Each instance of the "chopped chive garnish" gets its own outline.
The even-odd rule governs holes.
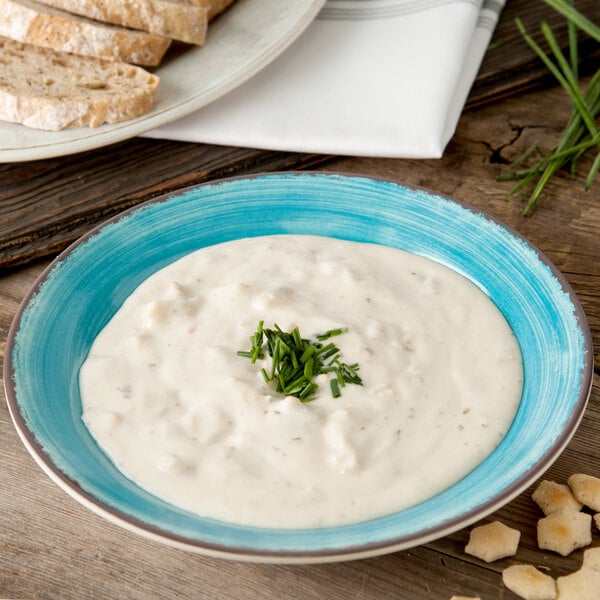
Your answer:
[[[295,327],[292,331],[292,335],[296,346],[301,348],[302,344],[302,340],[299,331],[298,327]]]
[[[341,393],[339,388],[337,379],[332,379],[331,378],[330,383],[331,392],[334,398],[340,397]]]
[[[311,383],[305,386],[305,387],[299,395],[298,398],[304,401],[309,401],[315,398],[309,398],[310,394],[312,394],[317,388],[318,387],[316,383]]]
[[[317,340],[323,341],[332,337],[339,335],[348,331],[348,327],[341,327],[343,328],[332,329],[325,332],[321,334],[317,334],[316,336]]]
[[[313,373],[314,361],[311,357],[305,362],[304,367],[304,371],[303,369],[304,377],[308,380],[312,380]]]
[[[305,349],[303,353],[300,358],[300,362],[302,363],[306,363],[313,354],[314,354],[315,350],[314,346],[313,346],[308,345]]]
[[[299,365],[299,362],[295,352],[291,352],[290,354],[290,358],[294,369],[297,369]]]
[[[332,347],[325,350],[327,351],[319,352],[318,354],[321,361],[323,361],[331,357],[335,357],[334,360],[339,356],[339,349],[335,346]]]
[[[316,354],[319,355],[323,354],[323,353],[333,349],[336,351],[338,351],[337,347],[332,343],[330,342],[329,344],[322,346],[318,349],[316,350]]]
[[[285,332],[275,323],[272,329],[264,327],[264,321],[260,320],[256,332],[250,337],[251,347],[249,351],[238,351],[236,355],[251,359],[252,364],[268,355],[273,359],[269,373],[264,367],[259,370],[266,383],[273,383],[277,392],[289,396],[293,396],[306,403],[316,399],[315,393],[319,386],[314,380],[318,375],[331,374],[330,387],[333,398],[341,396],[340,387],[344,388],[347,383],[362,385],[362,379],[356,374],[360,366],[356,363],[349,365],[340,361],[341,351],[332,341],[325,344],[321,342],[344,333],[349,329],[343,327],[329,330],[316,336],[314,341],[302,338],[298,326],[290,332]]]
[[[284,393],[285,389],[285,379],[283,375],[281,374],[279,374],[278,378],[278,382],[277,391],[282,392]]]
[[[255,346],[252,353],[251,359],[252,363],[255,363],[257,359],[262,357],[263,355],[260,346]]]

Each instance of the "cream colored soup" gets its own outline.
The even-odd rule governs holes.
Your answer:
[[[98,443],[124,473],[152,493],[180,507],[216,519],[255,526],[305,528],[350,523],[398,511],[430,497],[456,482],[490,454],[509,428],[521,395],[522,369],[518,343],[502,315],[484,293],[463,276],[431,260],[391,248],[309,236],[283,235],[246,239],[202,249],[161,270],[138,287],[96,339],[80,373],[84,421]],[[342,326],[349,330],[334,339],[347,363],[359,362],[363,386],[347,385],[336,399],[322,374],[316,400],[307,403],[276,393],[259,372],[269,359],[254,363],[237,355],[237,350],[247,350],[259,319],[288,331],[297,325],[304,337]]]

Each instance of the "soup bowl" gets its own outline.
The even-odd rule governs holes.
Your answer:
[[[589,328],[583,311],[567,280],[543,254],[519,234],[481,211],[432,191],[362,176],[316,173],[276,173],[211,182],[157,198],[121,214],[93,230],[62,253],[39,278],[23,302],[9,332],[4,369],[8,407],[18,434],[39,465],[60,487],[91,510],[121,526],[155,540],[195,552],[239,560],[290,563],[321,562],[362,558],[409,548],[443,536],[478,521],[510,501],[543,474],[567,445],[583,414],[591,390],[593,353]],[[522,353],[524,382],[521,399],[511,427],[494,451],[460,481],[417,505],[364,522],[313,529],[278,529],[250,527],[212,519],[184,511],[150,494],[120,472],[94,440],[83,423],[78,374],[95,338],[135,288],[153,273],[189,253],[214,244],[252,236],[289,233],[324,236],[393,246],[440,262],[468,278],[496,304],[516,336]]]

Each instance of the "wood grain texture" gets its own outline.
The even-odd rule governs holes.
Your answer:
[[[453,594],[478,595],[484,600],[516,600],[516,596],[502,586],[501,569],[516,562],[529,562],[559,577],[580,567],[582,551],[563,557],[536,549],[536,523],[541,514],[530,497],[535,485],[486,520],[498,519],[523,532],[518,556],[487,564],[464,554],[468,528],[415,549],[366,560],[326,565],[298,566],[241,564],[208,558],[169,548],[126,532],[86,510],[53,484],[28,455],[10,422],[5,402],[0,407],[0,598],[69,600],[94,599],[145,599],[243,600],[260,599],[327,600],[448,600]],[[323,171],[344,171],[397,179],[412,184],[426,186],[486,210],[524,234],[560,267],[583,303],[593,333],[597,360],[600,343],[600,202],[598,183],[590,193],[583,192],[583,183],[560,176],[553,181],[534,215],[522,217],[523,200],[504,198],[511,184],[496,182],[496,177],[507,169],[506,163],[533,140],[544,146],[552,146],[570,109],[562,90],[553,88],[510,99],[463,115],[455,137],[441,160],[422,161],[363,158],[336,158],[317,168]],[[544,477],[564,482],[574,471],[600,475],[600,380],[597,372],[589,406],[574,439]],[[0,276],[0,334],[3,341],[18,304],[48,261],[40,261],[25,268],[7,271]],[[594,544],[600,545],[600,532],[594,530]]]
[[[81,154],[74,160],[70,156],[31,162],[0,165],[0,269],[26,264],[33,260],[54,255],[95,225],[118,212],[151,198],[178,188],[232,175],[310,167],[327,161],[328,157],[225,147],[138,138],[106,148]],[[534,38],[540,41],[539,21],[542,17],[548,20],[561,44],[567,44],[565,20],[541,1],[509,0],[503,12],[493,39],[467,102],[467,109],[473,109],[524,90],[554,84],[543,65],[523,40],[514,22],[516,16],[520,17]],[[592,69],[600,57],[598,45],[592,53],[589,41],[582,36],[583,71]],[[578,7],[590,18],[600,21],[600,3],[595,0],[579,0]]]

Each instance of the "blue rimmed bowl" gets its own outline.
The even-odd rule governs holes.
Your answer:
[[[360,558],[412,547],[474,523],[512,499],[545,472],[568,443],[582,416],[591,390],[593,354],[589,329],[582,309],[570,286],[550,261],[522,237],[480,211],[429,191],[364,177],[321,173],[286,173],[225,180],[187,189],[152,201],[120,215],[96,229],[61,254],[40,277],[24,301],[9,332],[4,369],[7,403],[19,436],[38,463],[57,484],[93,511],[128,529],[184,549],[227,558],[271,562],[315,562]],[[131,292],[152,273],[198,248],[238,238],[281,233],[313,234],[394,246],[444,263],[469,278],[495,302],[516,334],[523,355],[524,387],[521,402],[510,430],[495,451],[467,476],[438,495],[418,505],[384,517],[346,526],[306,530],[259,529],[212,520],[188,513],[154,497],[123,476],[97,446],[82,421],[77,373],[94,339]]]

